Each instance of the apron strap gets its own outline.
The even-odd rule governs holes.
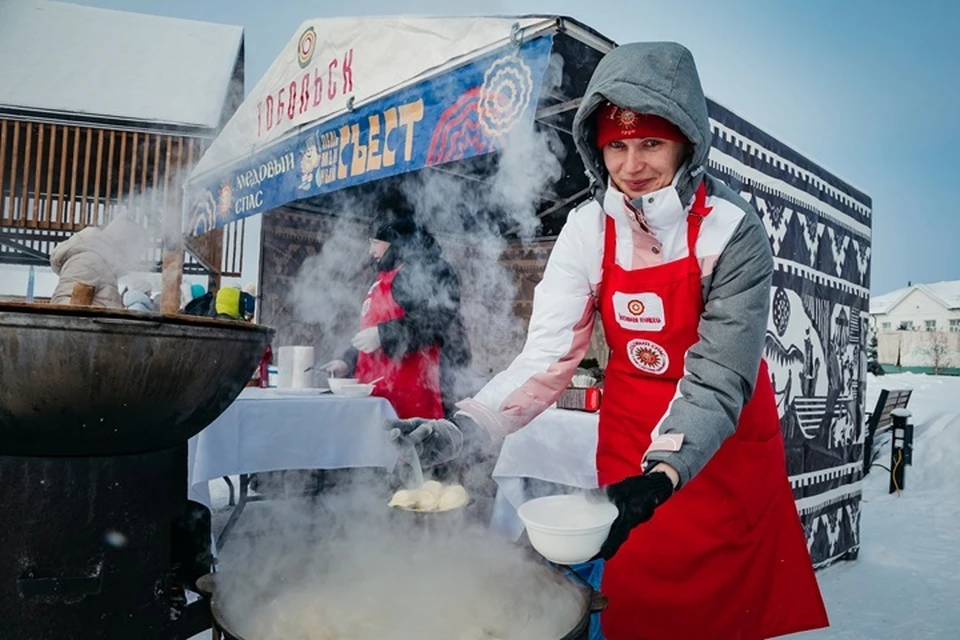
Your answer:
[[[703,219],[712,211],[712,207],[706,206],[706,190],[705,183],[702,180],[696,192],[694,202],[688,215],[687,240],[688,255],[692,257],[696,256],[696,243]]]
[[[602,262],[602,266],[604,270],[615,263],[616,251],[616,225],[609,215],[604,212],[604,252]]]

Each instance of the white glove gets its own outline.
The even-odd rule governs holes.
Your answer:
[[[321,366],[320,369],[333,377],[338,378],[345,377],[349,371],[349,365],[344,361],[339,359],[335,359]]]
[[[359,351],[370,354],[380,348],[381,344],[379,334],[378,326],[374,326],[363,330],[355,334],[350,343]]]

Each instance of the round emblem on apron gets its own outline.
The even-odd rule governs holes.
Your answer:
[[[636,299],[628,301],[627,308],[629,312],[637,316],[642,315],[645,309],[644,304],[639,300]]]
[[[661,346],[651,341],[642,339],[633,339],[627,345],[627,354],[632,364],[640,370],[652,374],[663,374],[667,369],[669,365],[669,358],[665,349]]]

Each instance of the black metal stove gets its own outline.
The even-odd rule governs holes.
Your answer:
[[[190,571],[179,565],[173,549],[190,513],[186,496],[187,440],[217,417],[238,396],[273,334],[269,328],[226,321],[39,305],[0,305],[0,567],[0,639],[35,640],[110,638],[168,640],[188,638],[209,626],[209,609],[204,599],[187,606],[183,588]]]

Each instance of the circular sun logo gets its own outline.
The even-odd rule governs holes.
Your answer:
[[[483,83],[480,89],[480,101],[478,107],[478,115],[481,127],[486,135],[495,138],[509,133],[529,105],[532,97],[534,88],[532,72],[528,65],[520,58],[513,56],[506,56],[493,62],[485,72]]]
[[[631,129],[635,127],[637,123],[637,113],[626,109],[618,109],[617,120],[621,129]]]
[[[639,300],[630,300],[627,305],[628,311],[632,314],[638,316],[642,315],[645,309],[644,304]]]
[[[298,47],[298,62],[301,68],[305,68],[311,61],[315,51],[317,38],[315,30],[312,26],[304,31],[299,40]]]
[[[628,356],[632,364],[640,370],[645,372],[659,375],[664,373],[667,369],[669,365],[669,358],[665,349],[661,346],[649,340],[636,339],[631,341],[627,345],[627,350]]]

